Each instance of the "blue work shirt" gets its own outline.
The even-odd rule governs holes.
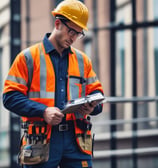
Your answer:
[[[65,104],[66,104],[67,98],[67,81],[67,77],[68,59],[68,53],[70,52],[70,48],[65,49],[62,53],[62,56],[59,55],[59,54],[54,47],[50,41],[48,40],[49,34],[46,34],[46,35],[43,41],[46,53],[50,55],[51,60],[53,64],[54,69],[56,78],[55,89],[55,106],[62,110],[63,109]]]
[[[50,56],[54,69],[56,78],[55,89],[55,106],[62,110],[64,106],[67,101],[67,79],[68,59],[68,53],[72,51],[70,51],[70,47],[64,50],[61,57],[59,54],[56,50],[52,44],[48,39],[48,38],[50,34],[51,33],[46,34],[43,40],[44,45],[46,53],[48,53]],[[21,116],[32,117],[42,117],[43,119],[43,114],[47,106],[43,104],[33,101],[29,99],[25,95],[20,92],[16,91],[12,91],[7,93],[3,94],[3,103],[6,108],[11,111]],[[91,114],[95,115],[101,112],[102,110],[102,106],[98,105]],[[93,93],[100,92],[98,91],[94,91]]]

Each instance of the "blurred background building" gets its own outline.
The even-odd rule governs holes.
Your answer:
[[[103,85],[106,97],[113,97],[113,103],[105,103],[103,113],[93,118],[93,132],[95,133],[94,154],[93,162],[95,168],[158,168],[158,105],[157,101],[158,97],[158,9],[158,0],[81,0],[89,7],[90,16],[88,24],[89,30],[84,39],[75,43],[74,46],[85,51],[87,55],[91,58],[96,72]],[[53,18],[50,11],[62,0],[0,0],[0,92],[2,93],[3,84],[9,68],[17,53],[22,49],[42,40],[46,32],[52,31],[53,27]],[[19,125],[19,118],[6,110],[0,100],[0,168],[13,168],[18,167],[16,162],[19,143],[20,132]],[[120,97],[128,98],[131,97],[137,97],[141,98],[132,100],[143,100],[143,102],[130,101],[118,101]],[[0,99],[2,99],[2,94],[0,94]]]

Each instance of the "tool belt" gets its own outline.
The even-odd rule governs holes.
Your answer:
[[[46,123],[41,121],[39,122],[28,122],[28,121],[26,122],[21,124],[21,128],[23,129],[24,133],[21,139],[20,151],[18,157],[19,164],[24,165],[30,165],[39,164],[48,161],[49,157],[49,143],[47,140],[47,125]]]

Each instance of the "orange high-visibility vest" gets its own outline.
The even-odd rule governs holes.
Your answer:
[[[11,91],[18,91],[22,93],[32,100],[41,103],[45,104],[46,106],[53,107],[55,103],[55,74],[53,66],[49,54],[46,53],[43,43],[38,43],[33,46],[22,51],[16,58],[11,67],[4,85],[4,93]],[[93,71],[91,62],[89,58],[82,52],[71,47],[71,52],[69,53],[68,72],[67,89],[68,101],[76,98],[83,97],[87,95],[96,90],[103,92],[101,84],[97,78],[95,72]],[[75,123],[75,131],[76,135],[84,133],[81,129],[77,128],[76,118],[86,118],[86,116],[83,116],[78,113],[67,114],[66,117],[67,120],[73,120]],[[30,118],[26,117],[22,117],[22,121],[43,121],[43,118],[37,117],[32,117]],[[47,127],[48,135],[47,139],[50,140],[51,130],[52,126],[48,125]],[[91,154],[91,151],[85,149],[81,149],[84,153]],[[91,135],[91,131],[87,131],[87,134]]]

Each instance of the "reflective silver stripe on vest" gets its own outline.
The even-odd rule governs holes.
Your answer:
[[[47,92],[46,90],[47,74],[46,62],[44,54],[42,49],[42,45],[40,43],[39,47],[40,53],[40,96],[39,94],[40,98],[50,98],[54,99],[55,97],[55,93],[53,92]]]
[[[28,90],[29,90],[31,85],[33,74],[33,59],[29,48],[28,48],[24,50],[23,53],[25,57],[26,61],[26,63],[28,71],[28,82],[27,87],[28,85]]]
[[[8,75],[6,80],[7,80],[21,84],[27,86],[27,85],[26,81],[22,78],[13,76],[12,75]]]
[[[70,86],[70,91],[69,89],[70,93],[70,98],[73,99],[80,97],[79,96],[79,87],[76,85],[73,84],[78,83],[79,83],[79,79],[73,78],[69,78]]]
[[[79,66],[80,76],[84,78],[84,63],[83,56],[77,51],[76,50],[76,55],[78,60]],[[85,91],[86,83],[83,83],[82,86],[82,91],[81,96],[84,97],[85,95]]]
[[[47,72],[46,67],[46,62],[43,51],[42,50],[42,46],[41,45],[39,46],[40,52],[40,91],[42,91],[44,95],[44,91],[46,91],[46,83],[47,79],[46,72]]]
[[[91,84],[97,81],[98,80],[96,76],[94,77],[87,78],[87,82],[85,83],[90,84]]]
[[[79,66],[80,76],[84,78],[84,63],[83,56],[76,50],[75,49],[76,53],[76,54],[78,61]],[[81,97],[85,97],[85,92],[86,82],[82,84],[82,90]],[[80,113],[78,112],[75,112],[75,116],[77,119],[81,119],[85,117]],[[76,93],[71,93],[74,94]]]
[[[47,98],[54,99],[54,92],[45,92],[39,91],[41,92],[29,92],[29,98]]]

